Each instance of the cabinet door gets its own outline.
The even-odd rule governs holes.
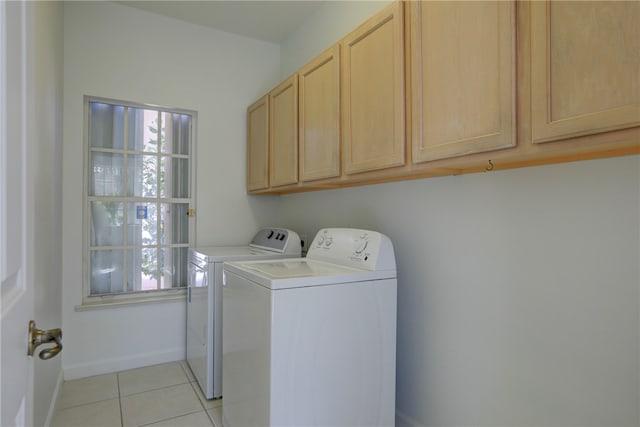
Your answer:
[[[340,135],[339,121],[340,117],[339,98],[339,47],[337,45],[323,53],[311,62],[299,70],[299,117],[300,177],[301,181],[308,181],[339,176],[340,170]]]
[[[344,168],[347,174],[352,174],[403,165],[405,161],[405,132],[403,26],[402,2],[395,1],[350,34],[341,41],[342,73],[342,135]]]
[[[499,149],[515,145],[515,7],[512,1],[482,1],[422,2],[414,1],[409,3],[410,14],[411,90],[412,104],[412,142],[414,163]]]
[[[270,183],[271,187],[297,183],[298,179],[298,83],[297,74],[293,76],[283,82],[269,93],[269,111],[270,169]]]
[[[574,2],[531,2],[531,21],[532,139],[536,143],[630,127],[640,125],[640,3],[636,1],[594,1]]]
[[[268,188],[269,184],[268,177],[268,98],[266,95],[247,108],[247,191],[254,191]]]

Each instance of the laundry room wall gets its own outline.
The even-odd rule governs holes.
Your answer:
[[[197,170],[196,203],[196,232],[198,245],[221,245],[246,243],[260,226],[275,225],[279,208],[277,198],[247,197],[245,187],[245,114],[247,105],[278,82],[280,68],[280,46],[170,19],[112,2],[64,2],[64,149],[63,276],[64,290],[63,307],[65,338],[63,365],[66,379],[183,358],[185,349],[185,301],[87,311],[75,311],[82,299],[83,219],[83,96],[87,95],[194,110],[198,113],[197,142],[195,149],[195,166]]]
[[[390,3],[390,0],[380,0],[370,1],[366,0],[346,1],[326,1],[324,5],[316,10],[312,16],[300,24],[297,30],[284,40],[281,44],[281,79],[286,78],[321,52],[328,48],[363,22]]]
[[[525,425],[566,426],[639,425],[640,377],[640,155],[467,175],[443,177],[281,196],[283,216],[289,226],[312,237],[321,227],[336,226],[375,229],[389,235],[395,247],[398,270],[398,318],[396,406],[398,426]],[[344,27],[329,35],[332,20],[353,17],[352,29],[369,16],[370,6],[362,5],[363,17],[355,11],[358,2],[329,2],[282,45],[282,77],[287,76],[345,34]]]
[[[291,226],[313,237],[319,228],[340,226],[379,230],[389,236],[394,244],[398,269],[397,426],[526,425],[565,426],[638,425],[639,347],[640,157],[633,156],[463,176],[436,178],[282,196],[283,211]]]

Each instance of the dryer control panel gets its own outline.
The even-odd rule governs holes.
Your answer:
[[[374,271],[379,270],[395,270],[395,258],[392,243],[388,237],[376,231],[345,228],[326,228],[320,230],[316,235],[307,254],[307,258],[322,260],[336,264],[356,267]]]
[[[301,244],[299,235],[294,231],[286,229],[276,228],[265,228],[258,231],[258,232],[254,237],[249,246],[257,248],[269,250],[274,252],[296,256],[300,256]]]

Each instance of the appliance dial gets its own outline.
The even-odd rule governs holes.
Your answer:
[[[361,239],[363,240],[356,241],[355,249],[355,253],[360,254],[366,249],[368,242],[367,240]]]

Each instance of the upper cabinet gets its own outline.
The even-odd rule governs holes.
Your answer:
[[[308,181],[337,177],[340,173],[340,74],[339,46],[335,45],[298,71],[299,79],[299,135],[300,157],[300,181]]]
[[[346,174],[352,174],[403,165],[405,161],[405,109],[403,21],[403,2],[395,1],[347,36],[341,41],[342,75],[342,128],[343,162]]]
[[[384,8],[248,108],[247,191],[254,193],[286,193],[423,177],[459,174],[640,153],[640,1],[525,1],[497,0],[463,1],[393,1]]]
[[[247,191],[254,191],[263,190],[269,188],[268,173],[268,158],[269,154],[268,137],[268,96],[265,95],[247,108]]]
[[[531,30],[532,140],[537,143],[631,127],[640,125],[640,3],[636,1],[594,1],[574,2],[554,1],[550,2],[531,2]]]
[[[269,93],[269,140],[270,144],[269,157],[269,168],[270,186],[274,187],[297,183],[298,179],[298,77],[296,73],[294,75],[280,84]]]
[[[410,9],[410,89],[412,116],[412,142],[414,163],[494,150],[515,145],[515,5],[512,1],[444,2],[429,2],[411,1],[406,4]]]

